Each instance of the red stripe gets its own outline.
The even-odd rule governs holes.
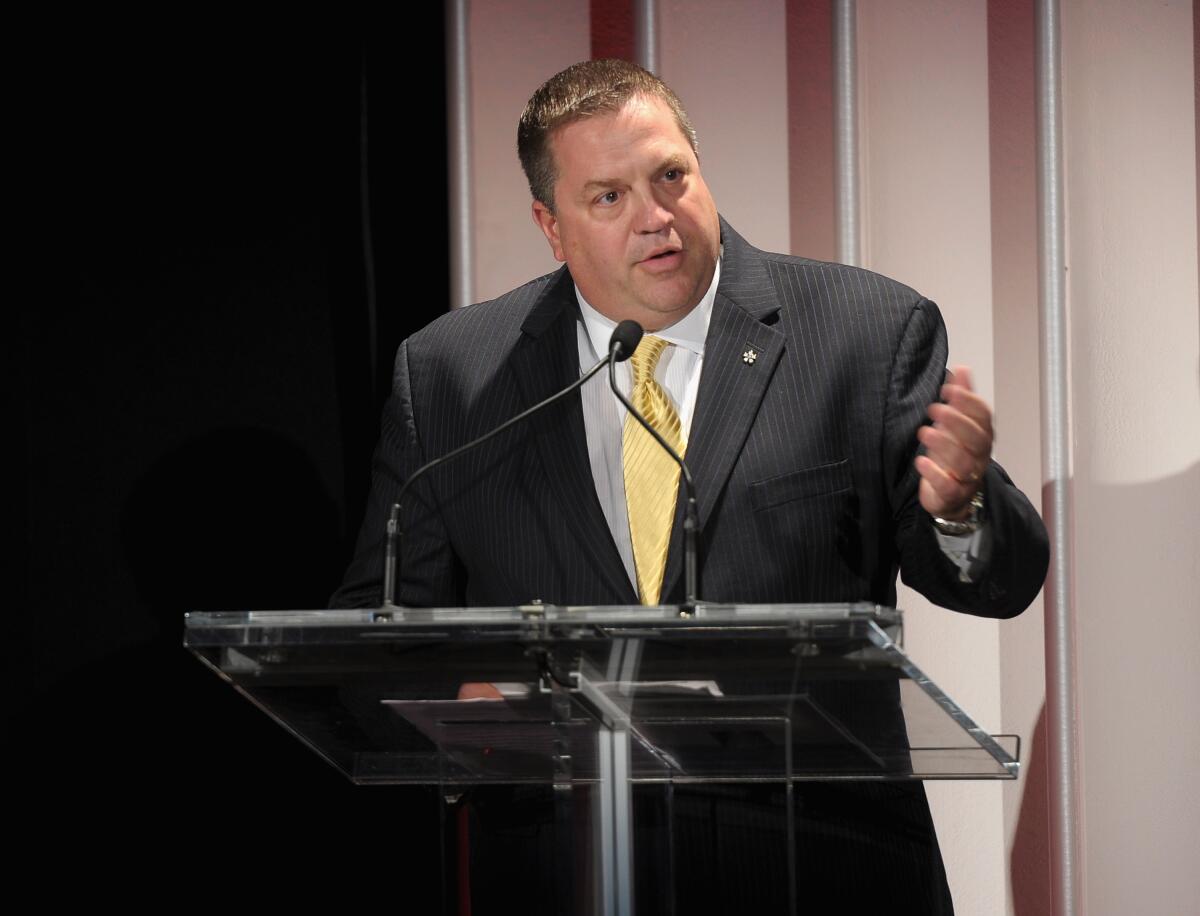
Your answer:
[[[832,22],[831,0],[786,0],[786,14],[790,238],[792,253],[823,260],[833,260],[836,252],[834,182]]]
[[[590,0],[591,59],[616,58],[634,61],[633,10],[633,0]]]

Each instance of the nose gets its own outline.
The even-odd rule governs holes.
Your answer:
[[[653,234],[660,233],[671,228],[674,220],[674,212],[655,196],[651,191],[643,196],[637,222],[638,231],[644,234]]]

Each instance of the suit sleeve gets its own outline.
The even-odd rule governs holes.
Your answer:
[[[330,601],[331,608],[379,607],[382,603],[383,553],[387,518],[405,480],[424,463],[416,414],[413,383],[407,341],[399,348],[394,368],[392,392],[384,406],[380,437],[373,460],[371,489],[354,556],[341,585]],[[400,520],[404,534],[397,586],[397,602],[409,606],[460,606],[463,602],[462,569],[452,549],[432,490],[423,478],[406,494]]]
[[[938,398],[944,378],[948,350],[944,325],[935,303],[923,299],[914,306],[897,347],[890,370],[884,433],[884,459],[902,580],[940,606],[983,616],[1005,618],[1017,615],[1033,601],[1043,583],[1048,565],[1049,549],[1045,528],[1034,508],[999,465],[992,461],[984,477],[984,516],[991,539],[991,555],[972,583],[960,582],[958,568],[941,551],[931,519],[918,501],[919,476],[914,469],[914,459],[923,449],[915,438],[918,427],[928,421],[927,406]]]

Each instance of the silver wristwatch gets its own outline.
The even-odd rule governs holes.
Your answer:
[[[942,534],[952,536],[963,536],[976,533],[982,525],[982,511],[984,503],[982,488],[972,498],[970,502],[971,512],[964,520],[949,520],[935,516],[931,517],[935,527]]]

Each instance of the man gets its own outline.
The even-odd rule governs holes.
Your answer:
[[[897,572],[939,605],[1000,618],[1021,612],[1040,589],[1047,563],[1046,535],[1032,507],[991,460],[991,415],[963,369],[943,385],[947,344],[937,307],[906,287],[868,272],[755,250],[721,220],[701,174],[693,130],[676,96],[652,75],[620,60],[578,64],[550,79],[531,99],[519,126],[519,150],[533,195],[532,215],[564,268],[489,302],[445,316],[401,345],[360,546],[334,605],[379,604],[380,536],[389,507],[406,475],[563,387],[606,351],[611,328],[627,317],[647,328],[658,363],[622,370],[623,383],[655,407],[694,471],[699,504],[703,566],[699,595],[709,601],[871,601],[892,606]],[[416,605],[604,604],[673,603],[683,599],[677,477],[660,467],[646,484],[637,430],[632,430],[599,377],[582,392],[468,457],[435,471],[406,508],[401,600]],[[804,862],[839,901],[862,890],[873,863],[891,863],[874,877],[892,911],[948,912],[950,904],[922,789],[917,784],[891,787],[812,786],[799,793],[801,830],[822,840],[806,847]],[[771,800],[745,797],[712,801],[733,822],[771,821]],[[700,868],[680,893],[707,887]],[[758,832],[771,838],[779,819]]]

